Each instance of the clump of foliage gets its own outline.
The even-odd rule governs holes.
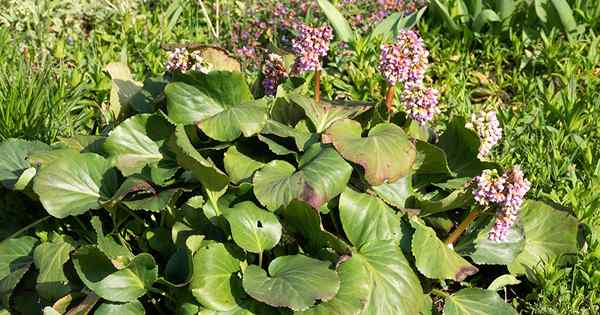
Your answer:
[[[454,117],[439,136],[425,122],[403,113],[398,103],[381,102],[331,101],[320,99],[317,84],[312,98],[307,96],[311,83],[295,76],[280,81],[274,96],[256,98],[234,59],[218,50],[205,49],[201,60],[211,64],[211,72],[177,72],[137,83],[123,64],[108,65],[113,79],[110,114],[119,123],[106,136],[75,136],[50,145],[11,138],[0,145],[0,181],[5,188],[19,192],[40,213],[48,212],[0,244],[0,280],[4,307],[16,312],[58,314],[73,311],[128,314],[159,313],[206,314],[210,313],[265,314],[295,313],[322,314],[427,314],[437,310],[447,314],[483,313],[512,314],[516,311],[495,292],[520,282],[516,276],[530,273],[540,262],[577,251],[577,219],[543,202],[525,200],[500,240],[488,236],[498,223],[494,204],[483,205],[472,178],[492,171],[504,173],[496,163],[480,160],[483,139],[460,117]],[[329,11],[337,36],[354,40],[344,30],[343,22]]]

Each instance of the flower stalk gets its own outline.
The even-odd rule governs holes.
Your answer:
[[[321,84],[321,70],[317,70],[315,71],[314,80],[314,85],[315,83],[314,90],[314,96],[315,102],[319,103],[321,99],[320,82]]]
[[[449,236],[446,240],[447,245],[453,245],[464,232],[473,221],[478,217],[482,210],[476,209],[472,211],[471,211],[467,217],[461,222]]]

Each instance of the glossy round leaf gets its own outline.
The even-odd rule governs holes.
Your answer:
[[[255,265],[248,266],[244,272],[243,285],[244,290],[252,297],[257,300],[276,307],[288,307],[296,311],[306,310],[318,300],[327,301],[333,298],[338,292],[340,285],[340,280],[337,273],[329,268],[330,263],[300,255],[281,256],[273,260],[269,266],[269,275],[261,268]]]
[[[281,238],[282,232],[282,227],[277,217],[272,213],[258,207],[252,202],[246,201],[237,204],[232,208],[226,210],[224,214],[230,225],[233,238],[237,245],[250,252],[256,253],[260,253],[273,248],[278,243]]]
[[[343,191],[353,170],[334,149],[315,144],[309,148],[301,158],[298,170],[288,162],[277,160],[270,163],[257,172],[254,177],[254,193],[261,204],[270,210],[275,210],[282,206],[286,206],[295,199],[307,202],[312,206],[317,209]]]
[[[478,272],[478,268],[476,268],[450,248],[437,237],[436,233],[432,228],[427,226],[419,219],[413,218],[410,223],[415,230],[413,235],[411,248],[416,261],[416,266],[420,273],[431,279],[438,279],[443,280],[448,279],[456,281],[463,281],[466,277],[474,274]]]
[[[146,165],[154,165],[163,159],[164,143],[172,134],[173,128],[169,122],[164,119],[161,115],[155,114],[139,114],[126,120],[110,132],[104,144],[104,150],[110,155],[116,158],[116,165],[125,176],[140,172]]]
[[[57,218],[64,218],[70,215],[74,216],[82,214],[91,209],[100,208],[103,201],[109,200],[117,188],[117,175],[110,162],[102,157],[92,153],[85,153],[58,160],[41,169],[34,182],[33,188],[39,197],[41,202],[48,213]]]
[[[370,130],[366,138],[361,137],[362,128],[359,122],[347,119],[336,122],[330,127],[323,136],[323,142],[332,143],[344,158],[364,167],[366,180],[373,186],[394,182],[409,174],[416,157],[415,147],[401,128],[396,125],[388,123],[379,124]]]
[[[218,191],[227,186],[229,179],[225,173],[218,169],[212,160],[203,156],[195,149],[186,133],[184,126],[178,124],[171,142],[171,148],[175,153],[178,164],[193,174],[193,176],[209,189],[213,191]]]
[[[369,274],[358,258],[351,258],[341,263],[337,269],[341,281],[339,290],[335,297],[329,301],[321,303],[305,311],[295,312],[298,315],[353,315],[360,314],[368,302],[367,298],[370,291],[370,283]]]
[[[247,179],[251,178],[255,171],[261,168],[265,164],[255,160],[239,151],[236,146],[231,146],[225,153],[223,159],[225,170],[229,176],[232,183],[236,184],[241,182]]]
[[[400,220],[393,210],[381,200],[368,194],[359,193],[349,188],[348,188],[340,195],[339,208],[340,217],[344,231],[351,243],[358,247],[366,242],[378,240],[400,240],[402,236],[402,231],[400,225]]]
[[[361,262],[369,273],[371,290],[368,299],[368,304],[361,314],[370,315],[388,314],[409,315],[419,314],[423,308],[424,302],[424,294],[419,279],[412,269],[399,247],[395,242],[387,241],[370,241],[361,246],[358,252],[354,256],[360,258]]]
[[[232,246],[220,243],[214,243],[203,246],[199,249],[194,256],[193,261],[193,276],[190,288],[195,298],[204,306],[217,311],[228,311],[233,309],[238,306],[236,299],[241,292],[241,286],[240,281],[236,274],[240,271],[240,260],[238,257],[242,256],[239,250]]]
[[[101,251],[94,247],[90,246],[85,246],[77,250],[73,256],[73,263],[78,274],[83,283],[98,296],[109,301],[116,302],[131,302],[135,301],[140,297],[146,294],[158,277],[158,268],[152,256],[144,253],[136,256],[129,264],[122,269],[118,270],[114,267],[112,263]]]
[[[509,272],[519,274],[525,273],[526,268],[533,268],[542,262],[564,254],[573,254],[577,252],[577,242],[578,222],[576,218],[565,212],[558,210],[543,202],[533,201],[528,200],[522,207],[519,214],[519,220],[523,225],[525,233],[525,244],[523,250],[509,266]]]
[[[474,314],[497,315],[511,315],[516,314],[516,311],[508,304],[503,301],[495,291],[485,290],[478,288],[465,288],[449,296],[446,300],[443,312],[444,315],[470,315]]]

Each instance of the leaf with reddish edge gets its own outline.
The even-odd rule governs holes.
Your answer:
[[[273,211],[283,206],[287,206],[294,200],[300,200],[306,202],[316,209],[320,208],[324,204],[341,193],[345,188],[351,176],[352,168],[334,149],[320,144],[313,144],[301,158],[297,169],[288,162],[277,160],[271,162],[257,172],[254,177],[254,192],[260,203],[268,209]]]
[[[363,130],[359,122],[347,119],[334,123],[323,135],[323,143],[332,143],[344,158],[360,165],[364,168],[367,181],[374,187],[385,183],[392,183],[409,174],[416,158],[415,146],[400,127],[387,123],[379,124],[370,130],[368,136],[364,138],[360,136]]]

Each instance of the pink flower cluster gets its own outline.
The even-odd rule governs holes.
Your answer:
[[[304,24],[299,24],[297,30],[299,34],[292,42],[293,51],[296,55],[296,60],[293,67],[293,73],[299,73],[309,71],[314,71],[321,70],[321,65],[320,58],[326,56],[329,49],[329,45],[333,37],[332,29],[327,25],[320,27],[314,28]]]
[[[385,78],[389,85],[394,85],[398,82],[404,83],[410,81],[420,83],[423,81],[424,75],[428,67],[428,60],[429,52],[425,47],[423,41],[416,32],[408,30],[401,30],[397,37],[395,44],[385,44],[381,46],[381,52],[379,69]]]
[[[262,83],[266,95],[271,95],[271,96],[276,94],[278,85],[287,77],[287,71],[281,56],[277,54],[271,53],[267,57],[263,66],[263,72],[264,78]]]
[[[439,91],[437,89],[425,87],[422,83],[406,82],[401,96],[401,100],[403,103],[409,117],[421,124],[423,124],[428,121],[432,120],[434,115],[440,112],[439,108],[437,107],[439,95]]]
[[[211,65],[207,63],[201,55],[199,51],[194,51],[190,52],[185,48],[177,48],[170,52],[167,62],[165,67],[168,72],[179,71],[183,73],[190,71],[195,71],[207,74],[211,70]]]
[[[481,112],[477,114],[473,114],[470,123],[467,123],[466,127],[474,130],[478,135],[481,140],[478,156],[479,159],[482,159],[490,153],[492,149],[502,138],[502,129],[496,115],[496,111],[490,111],[488,112]]]
[[[504,241],[506,238],[510,229],[514,224],[517,218],[517,214],[523,203],[524,197],[529,190],[531,186],[530,182],[525,178],[520,166],[513,166],[513,168],[507,171],[501,176],[494,170],[484,170],[482,175],[473,178],[476,185],[473,191],[474,197],[479,204],[484,205],[495,204],[499,206],[496,215],[495,223],[488,235],[488,239],[495,241]]]

